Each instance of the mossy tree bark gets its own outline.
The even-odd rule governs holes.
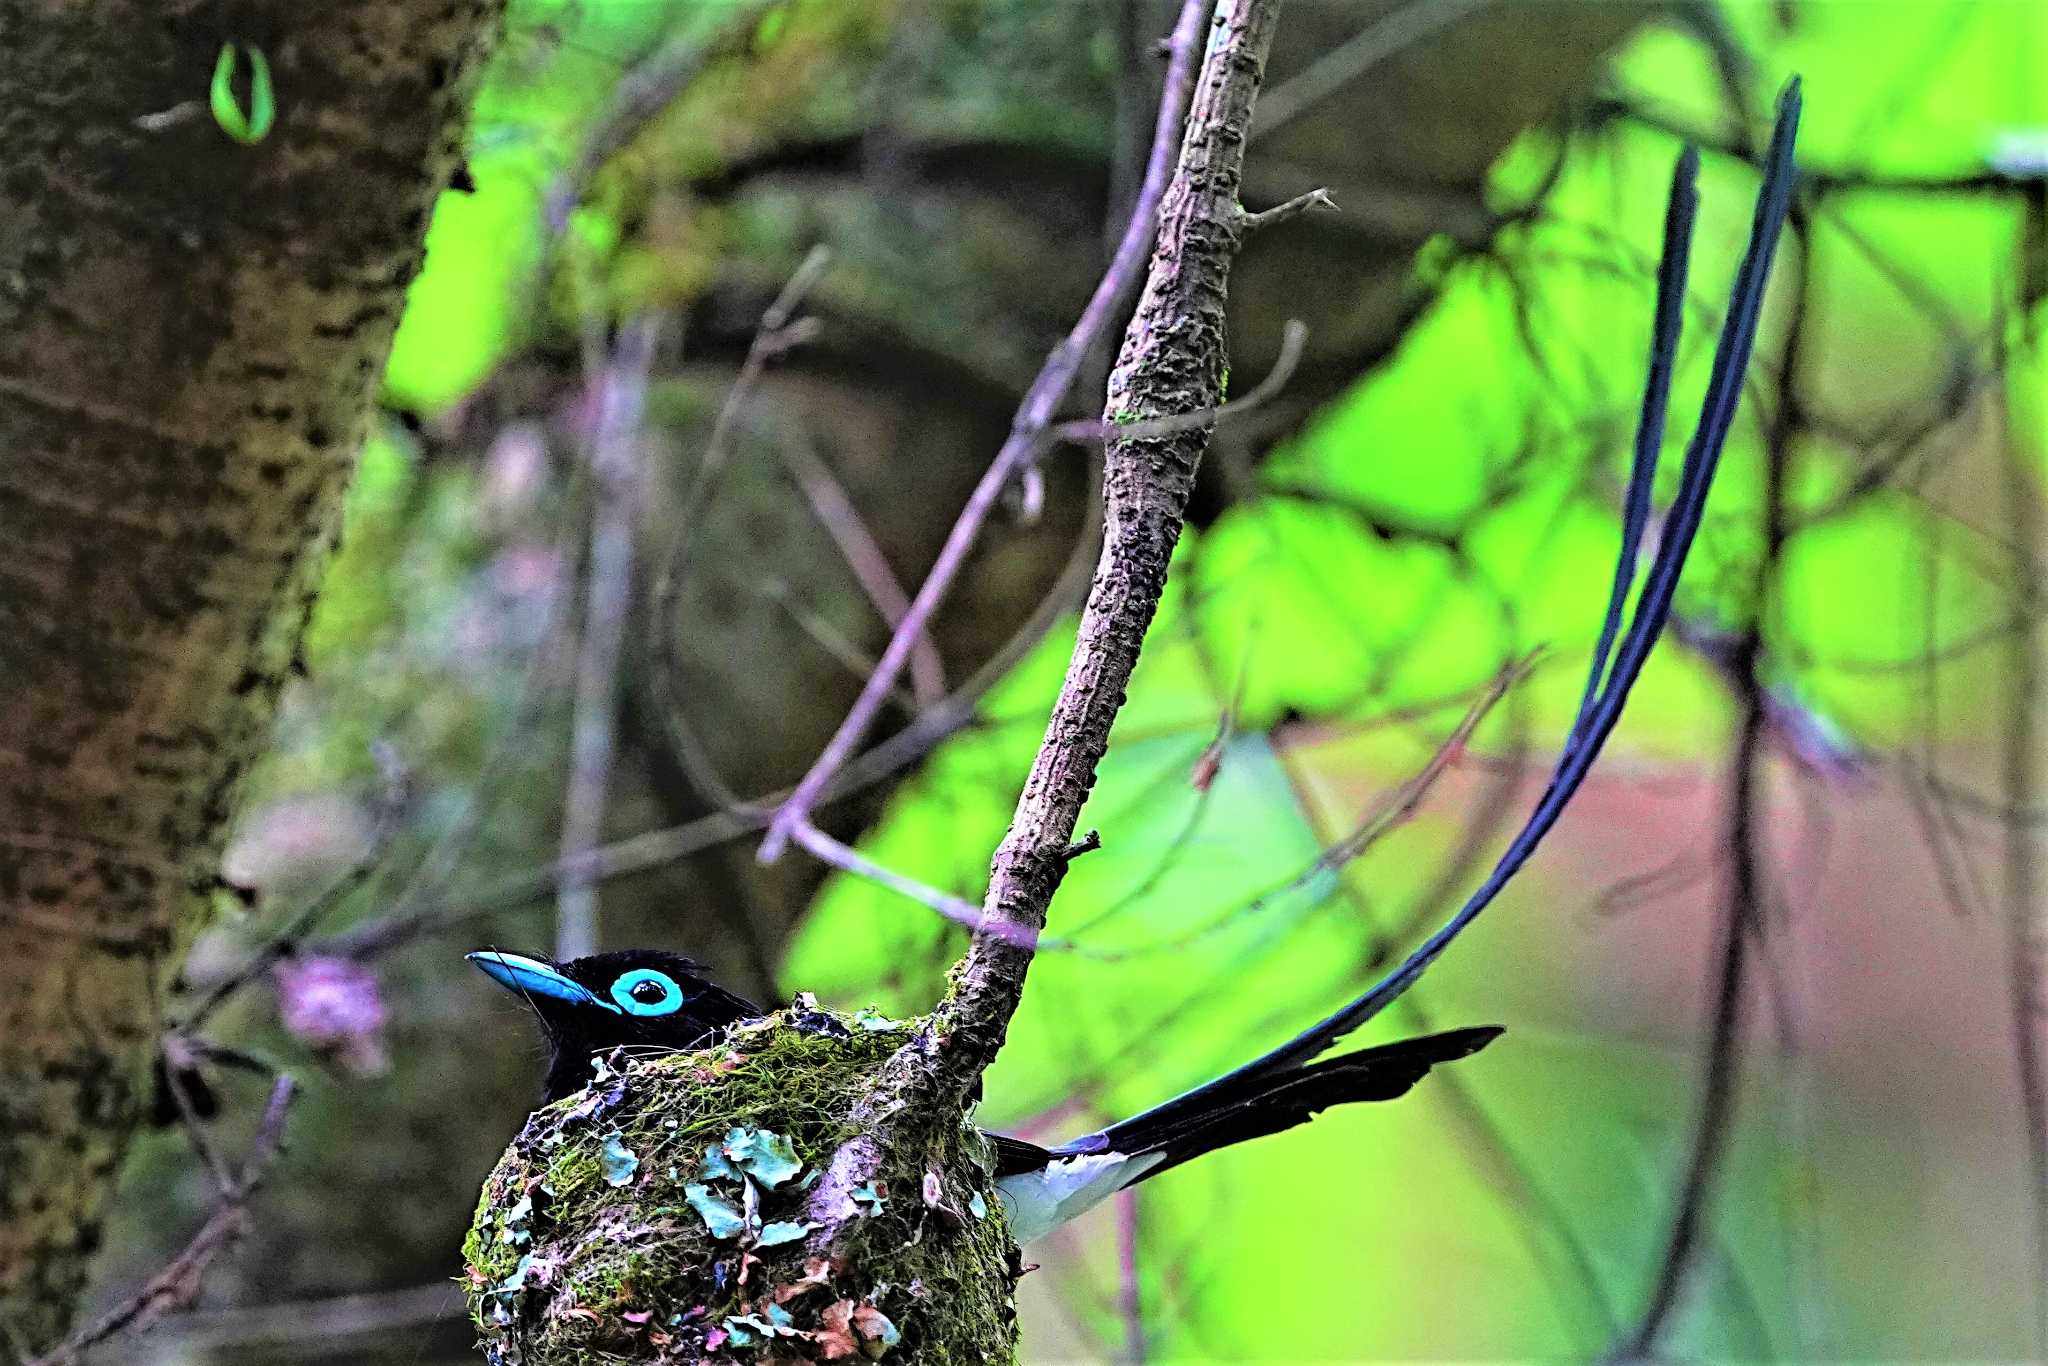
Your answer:
[[[459,164],[467,111],[503,0],[344,0],[316,5],[195,0],[0,1],[0,432],[0,1092],[0,1355],[50,1343],[66,1326],[149,1072],[166,982],[201,923],[240,779],[260,750],[296,650],[432,204]],[[224,43],[264,56],[276,95],[276,127],[252,146],[230,140],[207,112],[208,84]]]

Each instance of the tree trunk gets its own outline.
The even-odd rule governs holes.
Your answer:
[[[165,986],[204,917],[240,780],[260,751],[297,648],[433,201],[457,167],[475,81],[496,29],[502,0],[351,0],[313,5],[114,0],[59,5],[0,0],[0,368],[0,1014],[0,1347],[35,1348],[64,1331],[149,1074]],[[275,91],[276,126],[253,144],[232,140],[208,111],[209,78],[231,42],[238,105],[252,110],[252,53],[261,52]]]

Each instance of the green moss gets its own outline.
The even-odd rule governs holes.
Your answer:
[[[965,1123],[944,1122],[911,1152],[884,1155],[880,1176],[841,1211],[828,1262],[812,1236],[762,1239],[766,1230],[834,1222],[821,1176],[845,1143],[860,1138],[849,1118],[879,1066],[912,1036],[908,1026],[809,1013],[798,1027],[780,1012],[704,1050],[646,1060],[532,1116],[487,1181],[465,1246],[470,1306],[490,1360],[503,1366],[662,1360],[871,1359],[944,1363],[1005,1361],[1013,1354],[1015,1249],[1003,1225],[984,1140]],[[785,1138],[801,1167],[792,1175],[749,1163],[747,1143],[725,1144],[734,1132]],[[745,1226],[716,1237],[706,1216]],[[732,1151],[735,1172],[707,1150]]]

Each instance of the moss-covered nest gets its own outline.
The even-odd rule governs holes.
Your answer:
[[[911,1026],[799,1005],[741,1027],[699,1052],[596,1065],[592,1087],[533,1114],[488,1178],[465,1247],[469,1304],[489,1360],[504,1366],[556,1366],[617,1361],[803,1361],[1002,1362],[1014,1356],[1016,1255],[994,1190],[986,1142],[966,1123],[940,1124],[917,1153],[885,1155],[877,1177],[847,1190],[832,1162],[863,1143],[848,1118],[880,1064],[911,1037]]]

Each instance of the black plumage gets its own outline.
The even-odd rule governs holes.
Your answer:
[[[1074,1216],[1107,1195],[1205,1153],[1292,1128],[1332,1105],[1394,1099],[1404,1094],[1436,1065],[1478,1052],[1502,1032],[1497,1026],[1454,1030],[1384,1045],[1309,1064],[1290,1062],[1259,1072],[1235,1075],[1227,1085],[1204,1088],[1197,1104],[1185,1096],[1053,1148],[991,1133],[998,1182],[1021,1236],[1029,1236]],[[616,951],[557,964],[527,955],[490,950],[469,954],[470,961],[526,1000],[540,1025],[550,1053],[542,1097],[555,1101],[582,1089],[593,1077],[593,1062],[613,1052],[681,1051],[704,1045],[725,1026],[765,1014],[758,1006],[708,980],[694,960],[662,950]]]

